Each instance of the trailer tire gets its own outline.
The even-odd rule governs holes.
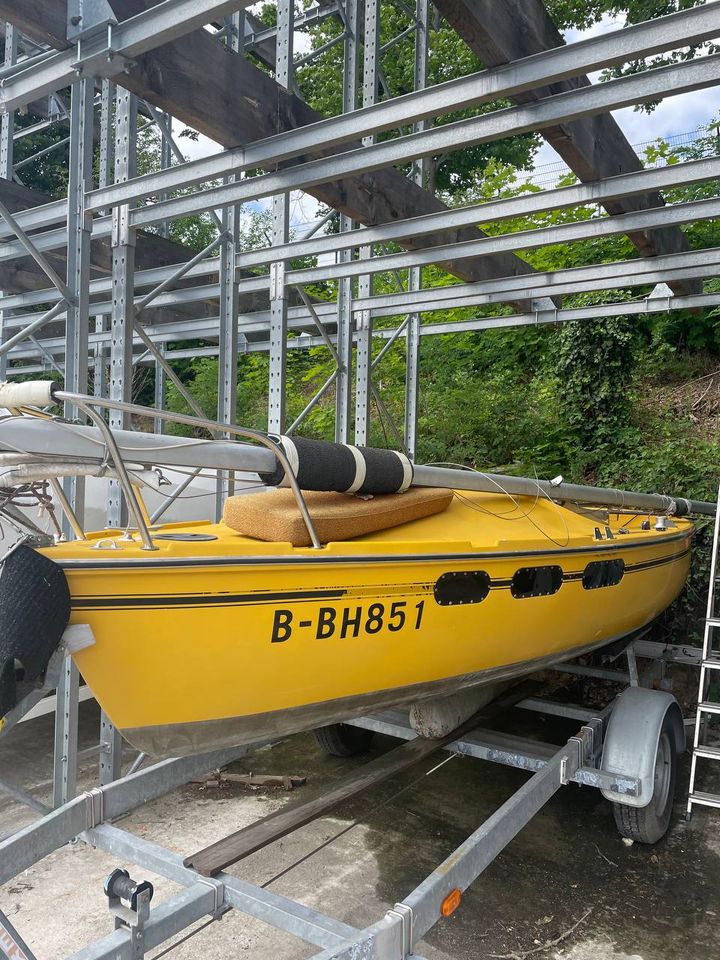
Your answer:
[[[374,732],[360,727],[356,727],[345,724],[339,723],[325,726],[315,730],[314,735],[318,745],[330,755],[338,757],[350,757],[367,751],[374,736]]]
[[[677,775],[678,755],[673,726],[673,717],[668,713],[665,718],[658,738],[653,793],[650,802],[644,807],[631,806],[616,802],[612,803],[616,825],[621,836],[646,844],[653,844],[659,841],[667,831],[671,820]]]

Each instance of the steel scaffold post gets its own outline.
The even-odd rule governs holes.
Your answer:
[[[14,153],[14,110],[3,113],[0,123],[0,177],[7,180],[12,180]],[[11,67],[15,65],[17,58],[17,31],[11,23],[5,23],[5,36],[4,67]],[[0,379],[5,379],[7,366],[7,355],[3,353],[0,357]],[[0,311],[0,346],[5,338],[5,332],[4,311]],[[0,290],[0,302],[4,295]]]
[[[106,713],[101,710],[100,723],[99,762],[99,784],[103,786],[120,778],[122,773],[122,738],[119,732]]]
[[[160,154],[160,167],[162,170],[170,168],[172,164],[172,157],[173,153],[171,136],[172,134],[172,119],[169,114],[162,112],[158,113],[159,118],[158,127],[161,133]],[[170,225],[167,220],[157,226],[159,235],[167,239],[170,234]],[[167,193],[161,193],[158,199],[163,200],[167,198]]]
[[[338,372],[335,383],[336,394],[335,413],[335,442],[346,443],[349,439],[351,413],[354,317],[352,308],[353,290],[353,278],[342,278],[338,283],[337,306],[337,350],[339,359]],[[353,113],[357,106],[359,55],[359,0],[345,0],[344,14],[343,100],[342,104],[343,114]],[[354,222],[347,215],[340,214],[340,234],[352,230]],[[353,260],[353,248],[341,250],[336,258],[340,264]]]
[[[122,739],[120,733],[105,712],[101,710],[99,728],[99,763],[98,770],[99,784],[103,786],[119,778],[122,772]],[[112,121],[111,112],[107,109],[108,99],[112,100],[112,93],[103,86],[101,105],[101,156],[100,175],[101,179],[108,176],[109,146]],[[93,393],[97,396],[103,396],[107,381],[105,349],[101,346],[95,348],[94,361]],[[77,751],[77,704],[78,688],[76,683],[74,689],[75,699],[75,748]],[[98,316],[95,320],[96,330],[105,330],[105,316]],[[72,664],[72,670],[78,672],[70,657],[66,661]],[[58,708],[60,704],[60,691],[58,691]],[[71,798],[65,795],[63,802]],[[56,782],[56,798],[58,787]],[[105,138],[104,149],[102,142]]]
[[[372,316],[370,311],[362,311],[356,318],[355,385],[355,445],[365,445],[369,443],[370,408],[372,365]],[[368,107],[376,102],[378,91],[379,24],[380,0],[365,0],[362,90],[362,108]],[[358,297],[368,297],[372,295],[372,276],[368,274],[358,277]],[[363,261],[372,257],[373,249],[372,244],[360,247],[359,257]],[[363,138],[363,147],[374,144],[375,137],[371,135]]]
[[[417,433],[417,410],[419,387],[420,315],[416,312],[409,314],[407,327],[406,342],[405,419],[404,433],[405,445],[410,460],[415,460]],[[415,60],[414,64],[415,90],[425,89],[427,85],[429,0],[416,0]],[[411,176],[415,183],[424,188],[427,187],[428,159],[424,157],[413,161]],[[412,266],[409,271],[408,288],[411,292],[419,291],[422,286],[422,267]],[[414,127],[415,132],[420,132],[426,129],[430,122],[421,119]]]
[[[53,807],[58,808],[75,797],[77,786],[79,673],[72,657],[66,656],[63,662],[56,692],[53,785]]]
[[[124,204],[112,209],[112,299],[110,365],[110,399],[128,402],[132,399],[132,364],[135,309],[134,303],[135,231],[130,224],[130,204]],[[137,154],[137,99],[124,88],[118,88],[116,100],[115,141],[115,183],[122,183],[135,175]],[[122,496],[120,484],[116,481],[109,481],[107,521],[112,528],[127,523],[127,507]],[[128,415],[112,410],[109,416],[110,427],[116,429],[128,429],[130,425]]]
[[[220,423],[235,423],[237,416],[238,333],[238,288],[235,279],[235,269],[238,247],[241,207],[229,206],[222,210],[222,228],[225,238],[220,249],[220,307],[219,324],[218,397],[217,418]],[[218,472],[216,486],[215,519],[219,521],[222,516],[225,499],[234,492],[233,473]],[[245,34],[245,15],[243,10],[232,16],[228,22],[229,33],[226,43],[234,52],[238,53]],[[232,437],[227,433],[222,436],[228,440]],[[228,183],[234,178],[227,178]]]
[[[107,360],[105,343],[104,338],[95,341],[92,347],[93,377],[93,396],[102,397],[106,395],[107,387]],[[104,315],[97,315],[95,318],[95,334],[104,334],[107,330],[106,319]]]
[[[269,289],[270,305],[268,411],[268,431],[278,433],[283,433],[286,415],[287,305],[284,260],[270,263],[270,282]],[[294,0],[278,0],[275,75],[276,82],[289,91],[293,86],[294,25]],[[272,196],[272,245],[288,243],[289,235],[289,195],[286,190]]]
[[[161,363],[155,358],[154,363],[155,376],[154,383],[154,403],[155,409],[160,410],[164,409],[166,400],[167,377],[164,369]],[[154,432],[162,434],[164,431],[164,422],[162,418],[156,417],[154,421]],[[166,348],[164,343],[158,343],[157,348],[158,352],[161,356],[165,356],[166,352]]]
[[[116,89],[115,84],[110,79],[103,79],[101,83],[98,182],[100,188],[110,185],[114,178],[114,120]],[[108,387],[108,351],[103,341],[94,345],[93,352],[93,395],[98,396],[106,396]],[[95,320],[95,333],[105,333],[109,328],[108,315],[96,315]]]
[[[71,92],[71,126],[69,160],[67,238],[67,286],[69,298],[66,315],[65,346],[65,384],[70,391],[81,393],[87,392],[88,382],[89,294],[90,270],[90,248],[92,228],[92,216],[84,210],[85,191],[92,189],[94,80],[82,78],[73,84]],[[85,489],[84,478],[71,476],[64,481],[64,492],[79,522],[83,522]],[[64,414],[72,419],[78,413],[70,404]],[[72,535],[67,519],[63,516],[63,528],[66,535]]]
[[[0,125],[0,176],[7,180],[12,180],[14,145],[14,110],[3,113]],[[11,23],[5,23],[4,64],[5,68],[14,66],[17,60],[18,40],[17,31]]]
[[[113,134],[116,87],[112,80],[103,79],[101,87],[100,143],[99,168],[99,188],[109,187],[113,180],[114,154],[114,138]]]

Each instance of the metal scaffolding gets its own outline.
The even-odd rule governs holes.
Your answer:
[[[289,0],[279,0],[276,26],[266,28],[236,0],[166,0],[138,13],[131,0],[83,4],[54,0],[17,5],[0,0],[0,17],[6,17],[0,140],[0,271],[1,361],[10,378],[54,370],[72,391],[86,391],[90,368],[96,394],[128,400],[136,363],[155,367],[155,406],[164,406],[167,380],[173,381],[196,414],[205,414],[172,369],[172,362],[189,356],[218,355],[218,418],[235,421],[238,352],[269,353],[268,422],[270,431],[297,431],[311,409],[334,390],[336,440],[366,443],[372,409],[382,419],[392,442],[415,454],[420,346],[425,335],[718,305],[720,294],[703,291],[702,281],[717,275],[717,251],[689,249],[681,226],[719,215],[720,199],[665,205],[661,190],[718,179],[717,156],[645,170],[609,113],[615,108],[714,85],[719,75],[717,53],[593,85],[585,77],[589,72],[715,38],[720,32],[720,7],[717,2],[564,46],[540,0],[526,0],[501,16],[492,4],[439,0],[437,9],[491,68],[428,88],[426,72],[434,27],[427,0],[394,1],[409,23],[394,37],[380,39],[380,0],[335,0],[296,11]],[[450,209],[428,190],[428,157],[529,131],[541,131],[580,178],[578,184]],[[58,202],[22,188],[13,153],[15,111],[28,108],[70,132],[55,148],[68,150],[68,198]],[[641,254],[636,260],[537,274],[515,251],[626,234]],[[288,350],[327,347],[336,367],[292,424],[286,413]],[[332,51],[339,62],[342,113],[323,119],[300,99],[295,70]],[[373,379],[384,356],[397,342],[405,344],[406,378],[404,423],[396,425]],[[326,232],[330,214],[296,239],[290,233],[291,193],[304,190],[339,214],[339,232]],[[583,205],[603,206],[608,215],[527,231],[496,231],[513,218]],[[272,210],[271,243],[260,249],[240,249],[238,232],[244,205],[262,199]],[[210,213],[217,238],[199,253],[169,240],[174,220]],[[414,91],[398,96],[390,89],[382,61],[414,37]],[[186,163],[173,135],[172,117],[211,137],[227,149]],[[562,296],[582,291],[611,291],[640,288],[636,300],[584,308],[562,307]],[[137,175],[138,130],[155,129],[159,154],[154,172]],[[326,42],[302,54],[295,53],[301,33],[330,18],[337,25]],[[457,322],[425,322],[422,315],[460,306],[475,308],[475,317]],[[167,83],[160,68],[175,57],[184,64],[191,45],[197,52],[180,83]],[[441,264],[456,282],[424,290],[423,266]],[[122,524],[126,513],[117,485],[112,485],[107,521]],[[222,96],[221,82],[243,84],[243,98]],[[217,511],[233,479],[218,477]],[[503,99],[515,105],[482,113],[477,107]],[[314,299],[308,291],[321,282],[333,299]],[[510,304],[512,312],[498,318],[482,307]],[[512,40],[502,18],[514,18],[522,35]],[[473,111],[467,120],[441,122],[461,108]],[[583,139],[601,130],[606,140],[591,148]],[[82,486],[66,490],[81,510]],[[571,146],[558,146],[557,131],[562,125]],[[491,237],[476,227],[493,222]],[[206,58],[221,43],[225,55]]]
[[[720,54],[714,53],[594,84],[586,74],[720,37],[720,0],[566,46],[540,0],[433,0],[320,0],[298,11],[291,0],[277,0],[277,22],[269,28],[247,10],[248,0],[30,0],[0,0],[4,55],[0,76],[0,378],[56,374],[70,391],[128,401],[137,364],[154,368],[155,408],[164,410],[171,381],[197,416],[207,417],[172,365],[187,357],[218,356],[217,420],[231,428],[237,418],[238,354],[268,353],[268,430],[292,434],[316,405],[334,392],[335,440],[367,444],[372,415],[381,419],[391,443],[414,457],[417,437],[420,350],[425,336],[718,306],[720,293],[703,285],[720,271],[720,248],[690,249],[682,227],[720,215],[718,197],[666,204],[662,194],[675,187],[713,183],[720,178],[720,156],[645,168],[610,114],[615,109],[709,87],[720,82]],[[101,719],[99,790],[76,798],[78,673],[65,657],[48,689],[58,689],[54,802],[62,830],[37,841],[44,852],[84,830],[88,841],[124,856],[126,838],[104,821],[242,752],[237,750],[191,760],[169,760],[121,779],[122,740],[105,715]],[[546,137],[579,182],[450,209],[432,190],[429,158],[533,131]],[[338,957],[358,931],[266,892],[263,902],[242,881],[200,882],[170,854],[135,838],[142,863],[190,888],[175,912],[185,924],[226,902],[274,921]],[[618,235],[630,237],[638,256],[622,261],[538,273],[515,252]],[[487,67],[477,73],[431,87],[427,82],[436,15],[443,16]],[[287,410],[289,351],[326,349],[334,363],[331,373],[292,423]],[[335,56],[342,112],[322,118],[300,95],[296,72],[314,59]],[[67,198],[53,199],[23,185],[23,173],[35,159],[65,150],[67,158]],[[375,378],[389,349],[404,347],[406,366],[404,423],[395,423]],[[272,214],[270,243],[246,250],[239,241],[244,204],[267,203]],[[537,763],[549,794],[583,765],[575,745]],[[512,230],[513,219],[586,205],[598,209],[592,218],[524,231]],[[171,239],[178,219],[209,217],[215,236],[199,251]],[[329,211],[297,238],[291,231],[292,197],[302,190]],[[213,155],[186,162],[175,136],[174,120],[220,144]],[[413,90],[400,94],[390,88],[383,63],[401,50],[412,59]],[[17,162],[17,141],[40,130],[61,131],[50,146]],[[159,156],[152,172],[137,171],[138,135],[153,130]],[[127,507],[117,482],[111,482],[106,518],[112,527],[126,523]],[[394,37],[381,36],[381,4],[396,6],[408,24]],[[589,307],[564,306],[561,297],[588,291],[607,292],[607,302]],[[330,20],[335,25],[326,42],[309,50],[302,33]],[[214,495],[217,515],[233,485],[233,476],[219,471]],[[83,520],[83,479],[73,479],[63,491]],[[446,285],[425,287],[423,269],[434,264],[448,272]],[[407,956],[404,921],[389,915],[398,951]],[[439,312],[471,307],[466,320],[437,319]],[[48,809],[16,787],[4,787],[43,814]],[[110,426],[128,429],[126,414],[110,412]],[[616,290],[636,291],[636,299],[612,301]],[[38,121],[20,125],[18,111],[29,111]],[[312,292],[318,283],[329,293],[324,299]],[[25,848],[29,863],[40,850]]]

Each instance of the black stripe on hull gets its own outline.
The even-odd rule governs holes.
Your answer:
[[[255,606],[285,602],[297,602],[341,599],[349,594],[350,588],[332,590],[314,590],[240,594],[205,594],[195,595],[187,594],[160,596],[90,597],[73,597],[72,610],[105,609],[121,609],[155,607],[162,609],[204,607],[209,605],[222,606]],[[681,553],[624,566],[624,575],[644,571],[676,562],[686,557],[690,552],[689,548]],[[490,581],[490,591],[511,589],[512,579]],[[584,577],[582,570],[563,573],[563,582],[576,582]],[[422,584],[407,584],[408,588],[421,587],[423,593],[432,589],[432,583]],[[373,600],[382,595],[373,593]]]
[[[235,605],[239,606],[248,604],[252,605],[313,600],[332,600],[339,599],[346,595],[347,591],[343,589],[335,590],[314,590],[288,592],[248,594],[205,594],[195,595],[187,594],[160,596],[94,597],[79,597],[73,599],[73,609],[138,607],[143,606],[161,606],[165,607],[184,606],[201,606],[207,604]]]

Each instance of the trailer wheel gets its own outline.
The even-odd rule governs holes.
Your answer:
[[[649,803],[643,807],[630,806],[615,802],[612,804],[616,825],[621,836],[647,844],[654,844],[664,836],[669,826],[672,813],[675,790],[678,761],[678,753],[674,734],[672,717],[668,714],[665,718],[658,739],[652,797]]]
[[[340,723],[326,726],[316,729],[314,733],[318,745],[330,755],[340,757],[349,757],[365,752],[369,747],[374,735],[373,731]]]

